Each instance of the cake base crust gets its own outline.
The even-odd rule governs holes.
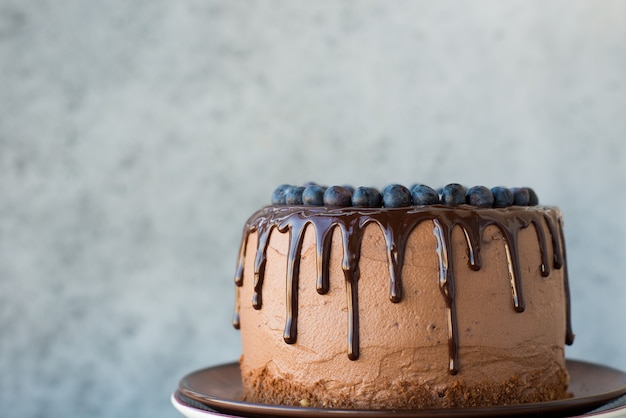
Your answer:
[[[306,386],[295,382],[287,375],[283,377],[275,377],[266,368],[246,374],[244,380],[244,392],[243,399],[248,402],[267,404],[345,409],[414,409],[482,407],[497,405],[513,405],[563,399],[572,396],[567,392],[568,376],[565,370],[560,370],[547,379],[539,370],[525,376],[513,375],[507,379],[498,381],[486,381],[468,384],[461,378],[452,378],[445,387],[438,387],[406,381],[377,381],[374,386],[368,388],[369,397],[353,397],[346,393],[328,390],[324,381],[318,381]],[[388,393],[393,393],[393,400],[388,399]]]

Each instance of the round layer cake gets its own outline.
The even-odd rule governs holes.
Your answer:
[[[357,409],[472,407],[546,401],[566,398],[568,378],[563,345],[573,341],[569,318],[569,298],[561,211],[525,200],[525,205],[496,205],[497,194],[480,203],[466,190],[463,203],[451,203],[440,193],[434,203],[422,204],[417,195],[394,208],[383,192],[379,207],[336,206],[322,205],[287,204],[283,202],[263,208],[251,216],[244,228],[235,281],[237,298],[234,325],[241,330],[242,354],[240,361],[244,400],[257,403]]]

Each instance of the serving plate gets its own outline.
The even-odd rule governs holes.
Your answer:
[[[514,405],[472,408],[397,410],[352,410],[328,408],[312,408],[250,403],[241,400],[242,386],[238,363],[229,363],[192,372],[182,378],[172,400],[177,409],[185,408],[198,413],[206,412],[205,416],[303,417],[320,418],[339,416],[343,417],[398,418],[454,417],[459,418],[494,417],[531,416],[579,416],[583,414],[590,416],[621,416],[613,414],[620,411],[626,412],[626,373],[610,367],[577,360],[567,360],[567,366],[570,376],[569,389],[573,396],[562,400]],[[602,406],[612,401],[616,404],[603,409]]]

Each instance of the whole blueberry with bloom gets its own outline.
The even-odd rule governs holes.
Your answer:
[[[272,194],[271,201],[272,205],[285,205],[286,203],[286,194],[287,190],[292,186],[288,184],[281,184],[274,190]]]
[[[473,186],[467,190],[466,197],[466,203],[473,206],[484,208],[492,207],[494,201],[494,197],[492,191],[488,188],[484,186]]]
[[[384,207],[394,208],[411,206],[412,202],[411,192],[404,186],[397,184],[390,184],[384,188],[382,193],[383,203]]]
[[[465,187],[460,184],[456,183],[451,183],[443,187],[441,195],[441,202],[445,205],[451,205],[451,206],[463,204],[466,202],[466,191]]]
[[[379,190],[372,187],[368,187],[360,186],[355,189],[352,195],[352,206],[361,207],[378,207],[382,206],[382,196]]]
[[[517,188],[512,188],[511,191],[513,192],[514,200],[513,204],[517,206],[528,206],[530,201],[530,196],[529,192],[527,188],[519,187],[515,187]]]
[[[440,203],[439,195],[436,190],[426,185],[421,184],[417,184],[411,187],[411,193],[413,205],[431,205]]]
[[[302,205],[303,203],[302,197],[304,192],[305,188],[300,186],[292,186],[287,189],[285,193],[285,203],[288,205]]]
[[[331,186],[326,189],[323,197],[324,205],[327,206],[335,206],[344,207],[351,206],[352,202],[352,194],[350,190],[342,186]]]
[[[302,196],[303,205],[320,206],[324,206],[324,196],[325,188],[316,184],[306,186],[304,190]]]
[[[512,205],[514,201],[514,197],[513,193],[509,188],[503,187],[493,187],[491,190],[494,198],[493,207],[500,208],[508,207]]]

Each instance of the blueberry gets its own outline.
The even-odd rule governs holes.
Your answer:
[[[357,187],[352,195],[352,206],[369,207],[378,207],[382,206],[382,197],[380,192],[376,188],[368,187]]]
[[[415,184],[411,189],[411,193],[413,205],[429,205],[436,204],[440,203],[439,194],[435,190],[428,186],[421,184]]]
[[[466,202],[466,192],[465,187],[457,183],[452,183],[445,186],[442,191],[441,196],[441,202],[446,205],[458,205],[462,204]]]
[[[505,187],[495,187],[491,189],[494,199],[493,207],[500,208],[507,207],[513,205],[514,200],[514,196],[512,191]]]
[[[535,191],[531,188],[529,187],[524,188],[527,189],[529,194],[529,200],[528,205],[531,206],[536,206],[539,204],[539,200],[538,196]]]
[[[306,188],[299,186],[292,186],[287,189],[285,193],[285,201],[287,205],[303,205],[303,192]]]
[[[382,194],[383,201],[383,205],[390,208],[403,207],[411,206],[412,202],[411,192],[404,186],[397,184],[390,184],[383,189]]]
[[[324,206],[324,200],[323,200],[325,189],[324,187],[314,184],[313,184],[306,187],[305,188],[302,195],[302,201],[304,205],[319,206]]]
[[[341,187],[343,187],[348,190],[352,193],[354,193],[355,189],[352,185],[344,185]]]
[[[285,195],[287,191],[291,186],[292,185],[286,184],[282,184],[276,188],[272,194],[271,200],[271,204],[274,205],[285,205],[286,203],[286,197]]]
[[[347,206],[351,206],[352,192],[351,194],[350,190],[342,186],[330,186],[325,192],[323,197],[324,205],[327,206],[339,206],[343,207]]]
[[[483,208],[492,207],[494,202],[494,198],[493,194],[490,189],[484,186],[473,186],[467,190],[466,195],[466,202],[470,205]]]
[[[513,204],[517,206],[529,206],[530,196],[529,192],[527,188],[512,188],[511,191],[513,192],[514,198],[514,202]]]

